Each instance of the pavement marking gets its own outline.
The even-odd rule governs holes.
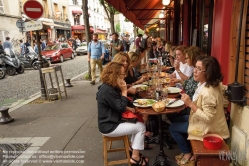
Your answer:
[[[0,143],[4,143],[8,144],[9,143],[31,143],[31,146],[29,147],[18,156],[10,165],[11,166],[22,166],[27,163],[15,163],[15,160],[18,161],[24,160],[29,160],[33,154],[43,146],[50,138],[51,137],[12,137],[10,138],[0,138]]]

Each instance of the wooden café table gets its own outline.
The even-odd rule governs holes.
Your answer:
[[[168,108],[166,107],[164,111],[160,112],[158,112],[154,111],[152,107],[140,108],[142,107],[136,107],[136,109],[140,114],[151,115],[156,115],[158,116],[159,124],[159,138],[160,150],[153,164],[153,166],[163,166],[174,165],[171,160],[170,160],[168,156],[165,155],[163,148],[163,141],[162,124],[162,116],[163,114],[167,114],[174,113],[182,111],[185,107],[185,105],[183,105],[181,106],[172,108]],[[139,95],[142,98],[144,98],[144,94],[141,94],[141,91]],[[175,97],[172,95],[178,95],[179,97],[179,94],[172,94],[171,98],[172,97]],[[170,95],[171,94],[167,95],[170,96]]]

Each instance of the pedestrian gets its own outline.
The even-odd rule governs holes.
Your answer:
[[[12,49],[12,45],[10,41],[10,38],[8,37],[6,37],[6,40],[3,44],[4,49],[8,48],[11,49]]]
[[[125,37],[123,36],[122,35],[122,39],[124,50],[122,51],[126,52],[127,50],[126,51],[127,46],[127,42]]]
[[[20,44],[20,55],[22,58],[25,54],[26,46],[23,42],[23,40],[19,40]]]
[[[29,48],[30,44],[27,39],[25,43],[24,42],[25,48],[25,53],[26,55],[29,51],[28,46]]]
[[[141,48],[141,42],[142,34],[139,34],[135,41],[136,50],[137,48],[138,50],[140,46]]]
[[[121,51],[121,48],[123,44],[121,40],[118,39],[119,36],[118,33],[114,32],[112,35],[112,40],[110,44],[112,56],[112,60],[113,58],[117,53]]]
[[[2,46],[2,41],[0,39],[0,53],[3,53],[4,51],[3,44]]]
[[[93,86],[95,84],[96,76],[95,69],[96,71],[96,65],[97,63],[99,70],[100,68],[100,76],[103,70],[102,61],[104,59],[105,49],[104,45],[99,41],[98,40],[98,35],[99,34],[95,33],[93,35],[93,40],[89,43],[88,48],[88,62],[90,62],[91,70],[92,81],[90,82]]]

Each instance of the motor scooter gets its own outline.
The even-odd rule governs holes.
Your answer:
[[[2,50],[0,50],[0,79],[3,79],[5,77],[6,73],[6,69],[5,64],[1,57],[4,56],[4,51]]]
[[[19,60],[13,49],[5,48],[4,51],[5,52],[3,57],[1,58],[4,62],[6,67],[6,73],[11,76],[13,76],[16,72],[20,74],[24,73],[24,67],[23,63]]]
[[[38,54],[37,54],[31,46],[28,46],[27,49],[28,50],[26,54],[20,56],[19,58],[22,63],[23,63],[25,68],[32,68],[36,70],[40,69],[39,68]]]

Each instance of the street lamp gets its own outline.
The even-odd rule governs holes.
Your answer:
[[[164,11],[161,11],[159,15],[160,20],[161,19],[164,18]]]
[[[166,6],[170,4],[170,0],[162,0],[162,4]]]

